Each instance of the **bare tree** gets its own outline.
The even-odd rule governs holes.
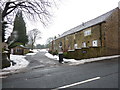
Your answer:
[[[31,17],[35,19],[36,17],[37,16],[44,25],[47,19],[48,22],[50,17],[51,16],[50,11],[49,11],[52,6],[53,5],[55,4],[55,0],[1,0],[0,5],[0,6],[3,10],[2,15],[2,19],[4,19],[6,17],[9,21],[11,17],[10,18],[11,14],[13,17],[15,13],[16,14],[18,10],[22,10],[20,11],[24,12],[24,15],[29,18],[31,18]]]
[[[45,26],[47,25],[50,20],[51,15],[52,17],[51,12],[51,7],[56,5],[56,1],[59,1],[57,0],[0,0],[0,7],[2,10],[2,19],[3,23],[5,21],[10,24],[13,25],[14,18],[16,14],[18,11],[22,11],[24,18],[31,20],[36,20],[34,21],[39,20],[40,20],[41,23]],[[4,31],[6,30],[1,30]]]
[[[50,42],[51,42],[55,39],[53,37],[49,37],[46,42],[46,44],[50,44]]]
[[[38,29],[34,29],[28,32],[29,42],[31,44],[32,50],[34,46],[34,45],[36,41],[36,40],[41,38],[41,33]]]

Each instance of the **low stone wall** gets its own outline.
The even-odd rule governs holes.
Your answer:
[[[63,55],[65,56],[63,57],[71,59],[77,59],[75,60],[80,59],[84,59],[96,57],[105,56],[106,55],[105,52],[105,48],[97,47],[93,47],[89,48],[75,49],[74,51],[70,51],[66,52],[67,53]]]
[[[63,53],[64,57],[65,58],[70,59],[74,59],[75,57],[75,51],[70,51]]]

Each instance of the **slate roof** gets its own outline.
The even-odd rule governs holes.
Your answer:
[[[82,24],[75,27],[65,32],[59,37],[56,39],[61,38],[67,35],[72,34],[74,33],[82,30],[92,26],[103,22],[106,21],[106,20],[113,12],[116,8],[100,16],[89,21],[84,23],[84,25]]]

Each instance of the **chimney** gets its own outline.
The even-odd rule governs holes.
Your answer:
[[[85,26],[84,22],[82,22],[82,26]]]

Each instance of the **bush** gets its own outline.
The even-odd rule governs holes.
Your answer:
[[[58,55],[58,51],[56,50],[54,51],[50,50],[47,52],[53,55]]]
[[[68,53],[66,52],[64,52],[63,55],[64,58],[68,58]]]
[[[49,50],[48,53],[52,54],[52,50]]]
[[[33,51],[29,51],[28,53],[35,53]]]
[[[57,50],[52,53],[54,55],[58,55],[58,51]]]

